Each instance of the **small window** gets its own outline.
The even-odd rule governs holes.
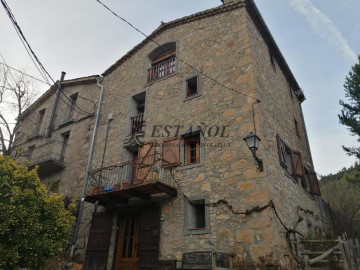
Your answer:
[[[189,198],[191,200],[185,199],[185,222],[186,232],[189,234],[199,234],[206,233],[210,232],[209,219],[209,212],[208,199],[203,198],[199,198],[193,199]]]
[[[205,228],[205,200],[203,199],[201,200],[197,200],[191,201],[191,205],[190,209],[191,213],[191,219],[189,225],[190,225],[190,229],[201,229]]]
[[[29,146],[28,149],[28,160],[31,161],[32,160],[35,148],[35,145],[31,145],[33,146]]]
[[[63,162],[65,158],[66,152],[68,145],[68,144],[70,133],[66,133],[62,135],[62,141],[60,157],[60,161]]]
[[[269,53],[270,61],[272,65],[274,70],[276,71],[276,67],[274,55],[269,48]]]
[[[293,89],[289,84],[289,93],[292,100],[293,101],[294,100],[293,93]]]
[[[300,139],[300,134],[298,122],[294,117],[294,126],[296,134]]]
[[[280,137],[281,136],[277,135],[277,142],[280,165],[285,169],[287,173],[297,180],[303,178],[304,176],[304,170],[301,156],[300,152],[292,150]]]
[[[190,97],[195,95],[198,94],[198,78],[197,76],[186,80],[186,97]]]
[[[184,163],[185,165],[199,163],[200,161],[200,134],[201,133],[197,132],[195,133],[187,134],[183,136],[184,148]]]

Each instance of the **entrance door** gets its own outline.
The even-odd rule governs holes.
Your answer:
[[[136,216],[125,216],[119,220],[119,230],[117,242],[117,250],[115,262],[115,270],[140,270],[145,269],[150,270],[154,270],[158,269],[159,246],[160,232],[160,208],[155,207],[153,208],[148,208],[138,212]]]
[[[122,219],[121,218],[120,222],[117,246],[117,254],[116,259],[115,270],[137,270],[137,265],[138,243],[140,231],[140,221],[138,217],[126,217]]]

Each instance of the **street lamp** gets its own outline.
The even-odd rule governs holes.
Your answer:
[[[259,170],[262,171],[263,171],[263,164],[262,160],[257,157],[256,154],[256,150],[258,149],[259,145],[260,139],[255,133],[251,132],[250,133],[246,135],[243,139],[247,144],[248,147],[251,151],[256,162],[257,162]]]

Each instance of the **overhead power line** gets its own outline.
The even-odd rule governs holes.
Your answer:
[[[32,60],[44,79],[48,82],[48,77],[54,84],[55,82],[42,64],[33,50],[30,45],[23,33],[13,14],[10,9],[5,0],[0,0],[12,23],[16,30],[16,31],[24,46]]]
[[[230,90],[237,93],[255,100],[256,102],[260,102],[260,100],[252,96],[236,90],[232,88],[225,85],[209,75],[208,75],[182,59],[177,56],[175,56],[178,60],[186,65],[203,76],[219,85],[226,89]],[[95,0],[115,16],[127,24],[132,28],[154,43],[160,47],[161,47],[161,44],[157,42],[157,41],[150,37],[127,20],[120,16],[103,3],[99,0]]]
[[[20,73],[33,79],[48,85],[48,82],[46,82],[33,76],[21,71],[6,64],[7,63],[0,62],[0,64],[4,65],[5,66],[9,69],[11,69]]]

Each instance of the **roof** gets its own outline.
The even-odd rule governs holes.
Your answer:
[[[153,42],[154,38],[162,33],[166,30],[195,21],[214,16],[240,8],[245,7],[248,13],[251,17],[263,38],[272,52],[278,64],[288,79],[296,93],[300,93],[302,99],[305,98],[297,82],[278,47],[267,26],[253,0],[235,0],[227,4],[222,5],[218,7],[209,9],[201,12],[165,23],[161,23],[161,25],[141,42],[132,49],[107,69],[105,71],[102,75],[107,76],[108,75],[126,61],[133,55],[150,42]]]
[[[39,106],[53,94],[56,92],[58,81],[54,84],[42,95],[24,111],[20,116],[20,120],[24,119],[27,116]],[[90,76],[78,78],[77,78],[69,80],[63,80],[62,85],[66,87],[78,85],[85,84],[95,83],[98,77],[98,75],[94,75]]]

